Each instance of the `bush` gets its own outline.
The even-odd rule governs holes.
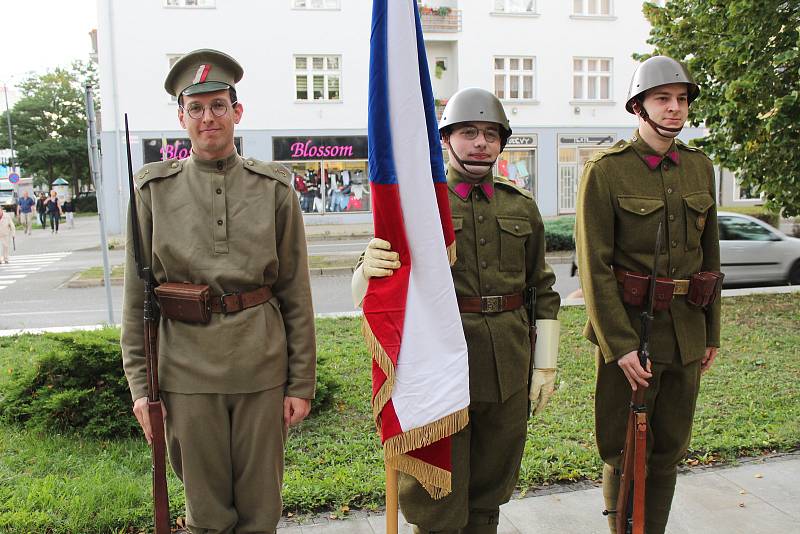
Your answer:
[[[33,365],[18,372],[0,391],[0,416],[6,421],[20,423],[32,429],[60,432],[75,432],[96,438],[128,437],[138,430],[138,425],[131,413],[131,399],[126,378],[122,370],[118,330],[108,329],[100,331],[45,335],[52,343],[52,347],[38,358]]]
[[[575,216],[562,216],[555,219],[544,220],[545,232],[546,252],[557,251],[570,251],[575,249],[574,236]]]
[[[97,199],[95,193],[91,193],[85,194],[79,196],[74,199],[75,212],[98,212]]]
[[[777,213],[769,211],[763,206],[720,206],[718,211],[726,211],[748,215],[759,219],[777,228],[779,227],[780,219],[780,215]]]

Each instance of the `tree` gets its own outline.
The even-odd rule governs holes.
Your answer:
[[[89,183],[90,178],[86,132],[87,124],[84,100],[84,84],[88,82],[96,86],[97,78],[94,63],[76,61],[68,69],[60,68],[44,74],[32,74],[19,84],[22,97],[11,110],[14,133],[14,141],[18,163],[29,173],[34,174],[35,182],[41,185],[44,181],[48,184],[58,177],[63,177],[69,181],[74,195],[78,192],[82,182]],[[8,134],[3,130],[0,134],[0,147],[8,147]],[[6,119],[4,113],[1,117],[4,125]],[[94,106],[99,109],[97,101]]]
[[[701,88],[700,98],[692,104],[690,118],[694,125],[704,123],[710,135],[696,141],[717,163],[736,172],[742,186],[764,194],[768,209],[783,210],[786,216],[800,215],[800,108],[800,3],[796,0],[668,0],[662,8],[650,2],[644,5],[644,14],[653,26],[648,43],[655,45],[655,54],[667,55],[685,63]],[[635,55],[639,59],[647,56]]]

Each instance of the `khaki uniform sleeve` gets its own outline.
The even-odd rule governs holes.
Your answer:
[[[611,194],[606,176],[594,162],[590,162],[585,166],[580,185],[576,215],[576,249],[580,278],[588,315],[606,363],[613,361],[630,352],[638,349],[639,337],[631,325],[626,311],[622,302],[616,279],[612,270],[615,228],[614,200]]]
[[[712,162],[708,160],[710,181],[709,191],[715,202],[708,211],[705,229],[701,238],[701,245],[703,252],[703,258],[702,271],[720,271],[720,255],[719,232],[717,216],[716,191]],[[706,311],[706,346],[720,347],[721,314],[721,300],[719,296]]]
[[[288,186],[283,199],[277,198],[276,229],[277,255],[279,264],[278,275],[272,289],[280,304],[286,333],[288,360],[288,373],[286,391],[287,396],[309,399],[314,398],[316,379],[316,350],[314,316],[311,294],[306,242],[302,215],[297,197]]]
[[[560,306],[560,296],[553,288],[556,278],[552,268],[545,262],[545,236],[544,225],[539,211],[534,202],[531,202],[533,212],[531,219],[533,226],[533,233],[531,237],[530,246],[526,247],[526,287],[536,287],[536,319],[556,319]]]
[[[133,231],[132,225],[128,221],[126,235],[126,260],[124,274],[123,303],[121,331],[121,341],[123,365],[133,400],[147,396],[147,384],[144,345],[144,327],[143,318],[144,284],[138,277],[134,254]],[[137,189],[136,193],[141,237],[142,253],[146,264],[150,265],[150,259],[152,228],[152,219],[150,210],[141,199],[141,194]],[[130,207],[127,220],[130,221]]]

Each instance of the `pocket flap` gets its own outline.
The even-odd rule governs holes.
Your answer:
[[[454,231],[458,231],[462,230],[463,226],[463,217],[459,216],[453,216],[452,218],[452,222],[454,230]]]
[[[621,209],[639,215],[647,215],[663,208],[664,203],[663,200],[649,197],[619,196],[618,201]]]
[[[712,196],[706,192],[702,192],[698,193],[693,193],[683,198],[687,206],[694,211],[701,213],[706,212],[714,203]]]
[[[497,217],[498,224],[502,230],[515,236],[522,237],[532,233],[532,228],[530,222],[526,219],[521,218]]]

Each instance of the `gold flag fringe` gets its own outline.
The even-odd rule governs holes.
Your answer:
[[[415,477],[434,499],[442,498],[451,492],[451,475],[449,471],[444,470],[405,454],[409,451],[423,447],[456,433],[465,427],[469,422],[468,407],[464,408],[424,426],[412,429],[389,439],[383,445],[386,464]],[[386,380],[372,400],[373,414],[377,426],[380,421],[380,414],[383,408],[390,399],[395,380],[394,365],[372,331],[367,320],[363,317],[362,326],[362,333],[374,359],[386,376]]]
[[[446,247],[449,264],[451,267],[455,264],[457,260],[456,245],[455,239],[451,244]]]

